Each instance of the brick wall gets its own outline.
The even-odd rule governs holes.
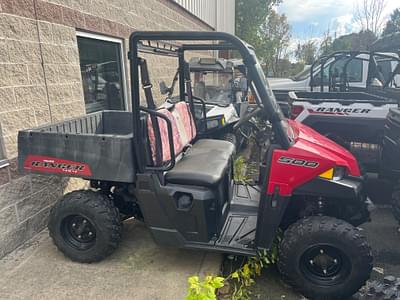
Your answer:
[[[0,126],[3,130],[0,134],[4,142],[9,165],[0,169],[0,258],[37,233],[45,227],[50,207],[61,195],[70,190],[84,187],[86,183],[81,180],[18,174],[16,165],[17,149],[17,134],[19,130],[37,126],[46,123],[85,114],[76,35],[76,30],[93,32],[123,39],[127,50],[129,34],[135,30],[212,30],[210,27],[169,0],[46,0],[0,0]],[[161,80],[170,81],[176,69],[176,61],[172,59],[160,59],[152,56],[149,63],[154,86]],[[156,98],[161,99],[160,95],[156,93]]]

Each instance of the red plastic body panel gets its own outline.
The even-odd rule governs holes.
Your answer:
[[[78,175],[91,177],[92,173],[88,164],[72,161],[51,157],[33,155],[29,155],[24,162],[24,169],[29,170],[47,173]]]
[[[338,166],[345,167],[348,175],[355,176],[361,176],[357,161],[351,153],[342,147],[310,128],[300,123],[290,120],[289,125],[295,140],[295,144],[287,150],[281,149],[274,150],[272,157],[267,193],[272,195],[278,187],[280,196],[288,196],[292,195],[293,190],[311,180],[331,168]]]

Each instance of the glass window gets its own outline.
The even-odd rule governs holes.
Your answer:
[[[121,43],[114,42],[78,36],[78,43],[82,80],[86,110],[87,113],[103,110],[125,110],[122,64],[121,59]]]
[[[348,62],[346,69],[347,73],[347,78],[348,82],[362,82],[363,68],[363,61],[357,58],[353,59],[349,62],[346,57],[342,59],[339,59],[330,63],[326,63],[324,67],[323,78],[324,85],[329,85],[329,70],[331,70],[331,74],[332,78],[336,78],[336,81],[340,81],[344,75],[344,65]],[[320,85],[320,65],[314,76],[313,86],[317,86]]]
[[[317,86],[321,85],[321,65],[319,65],[314,72],[314,75],[312,84],[313,86]],[[329,79],[329,64],[325,64],[324,66],[323,73],[323,83],[324,85],[328,85]]]
[[[385,82],[383,83],[386,83],[391,78],[392,74],[392,61],[390,60],[382,60],[377,62],[378,68],[378,72],[382,73],[380,74],[383,78]]]
[[[343,71],[344,65],[348,62],[346,72],[347,70],[347,80],[350,82],[361,82],[362,80],[363,61],[359,59],[355,58],[357,59],[352,59],[349,63],[348,60],[347,59],[339,60],[333,65],[332,69],[332,73],[335,74],[335,72],[340,75],[338,76],[344,76]]]
[[[191,73],[192,79],[194,86],[193,91],[194,95],[203,99],[208,103],[225,106],[230,104],[233,100],[233,72],[209,71],[197,71]]]

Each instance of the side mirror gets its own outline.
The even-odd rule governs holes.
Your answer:
[[[160,91],[162,95],[165,95],[169,93],[170,89],[170,87],[169,89],[164,81],[161,81],[159,84]]]

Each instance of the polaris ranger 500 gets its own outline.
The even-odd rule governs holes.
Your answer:
[[[371,250],[361,232],[355,227],[369,219],[363,188],[363,180],[355,158],[346,150],[306,126],[284,118],[269,86],[253,48],[232,35],[216,32],[135,32],[130,37],[130,47],[132,112],[104,111],[34,129],[19,132],[19,167],[20,171],[86,178],[91,181],[92,189],[75,191],[64,196],[52,209],[49,222],[49,232],[56,246],[68,257],[78,262],[95,262],[103,259],[115,251],[121,237],[121,219],[133,217],[145,223],[158,243],[167,246],[205,250],[252,256],[271,246],[280,227],[284,232],[279,249],[279,269],[284,279],[307,297],[315,299],[340,299],[356,292],[369,277],[372,269]],[[232,178],[233,145],[225,140],[197,139],[197,125],[193,117],[193,96],[190,81],[180,78],[180,101],[160,109],[154,107],[151,86],[148,79],[147,64],[140,52],[178,58],[182,48],[196,50],[235,49],[242,57],[247,69],[251,89],[257,103],[256,111],[265,115],[272,124],[273,133],[264,144],[265,155],[261,167],[263,176],[259,186],[250,187],[235,183]],[[141,101],[141,84],[146,98]],[[161,49],[160,44],[168,42],[172,44]]]

